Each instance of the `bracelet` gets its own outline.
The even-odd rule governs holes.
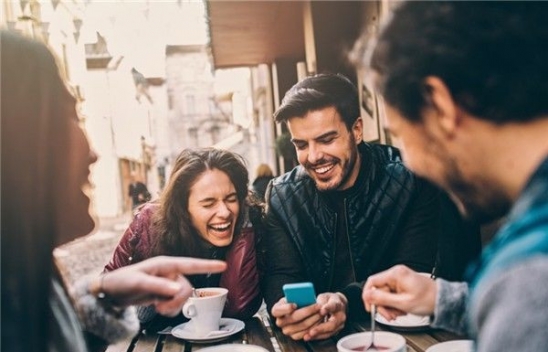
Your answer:
[[[94,289],[90,289],[91,293],[95,296],[100,303],[106,310],[118,315],[122,312],[125,308],[117,306],[113,299],[106,293],[104,291],[104,279],[107,274],[106,272],[100,276],[99,285]]]
[[[96,297],[100,300],[102,301],[107,299],[107,295],[104,291],[104,286],[103,288],[104,283],[104,279],[106,275],[106,273],[100,276],[100,281],[98,290],[96,294]]]

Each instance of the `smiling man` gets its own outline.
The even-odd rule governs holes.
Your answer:
[[[376,304],[381,314],[392,318],[397,310],[419,314],[434,314],[432,326],[470,335],[476,342],[474,350],[480,352],[510,351],[531,352],[548,350],[548,300],[548,94],[548,3],[523,1],[497,2],[427,2],[409,1],[400,6],[383,30],[369,60],[377,87],[387,105],[387,127],[401,143],[405,161],[409,168],[447,190],[463,214],[485,222],[505,215],[506,221],[483,252],[481,258],[468,270],[467,283],[427,279],[400,265],[369,278],[364,288],[363,297],[367,304]]]
[[[368,144],[362,141],[363,126],[356,87],[342,75],[325,74],[306,78],[288,91],[275,115],[276,121],[287,123],[300,165],[272,181],[267,191],[266,230],[259,244],[263,292],[269,310],[284,333],[294,339],[321,339],[329,337],[341,330],[347,319],[364,318],[365,309],[360,298],[362,283],[368,276],[397,264],[405,264],[418,271],[431,272],[437,259],[439,234],[446,231],[466,231],[459,217],[443,218],[441,209],[456,213],[456,209],[443,207],[444,198],[435,187],[413,175],[403,164],[397,149],[389,146]],[[318,294],[317,304],[298,309],[284,300],[282,289],[284,283],[312,281]],[[479,251],[479,236],[475,247],[460,255],[469,259]],[[461,274],[463,265],[445,268]]]

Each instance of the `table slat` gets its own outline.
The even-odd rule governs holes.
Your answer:
[[[151,333],[149,334],[141,334],[138,339],[132,352],[151,352],[160,351],[163,346],[162,342],[166,335],[159,335],[155,333]]]
[[[274,351],[275,349],[271,339],[271,335],[262,322],[259,318],[255,317],[245,322],[246,326],[245,331],[245,339],[248,342],[246,343],[260,346],[270,351]]]
[[[309,352],[302,341],[294,341],[289,337],[283,334],[283,332],[273,324],[271,323],[270,319],[267,313],[260,318],[263,324],[271,335],[271,339],[275,352]]]
[[[163,342],[163,347],[162,352],[184,352],[186,343],[185,341],[177,338],[171,335],[166,335],[166,336]]]

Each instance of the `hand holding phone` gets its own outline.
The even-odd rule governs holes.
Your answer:
[[[303,282],[301,283],[297,283],[287,284],[283,285],[283,289],[286,299],[287,303],[295,303],[298,309],[316,303],[316,296],[313,284],[310,282]]]

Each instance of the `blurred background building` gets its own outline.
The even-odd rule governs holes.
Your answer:
[[[295,83],[308,75],[324,72],[339,72],[348,76],[359,88],[365,127],[364,140],[376,143],[390,142],[382,127],[383,110],[373,89],[363,78],[363,73],[348,61],[348,54],[361,34],[376,34],[380,22],[399,1],[251,1],[119,0],[107,2],[88,0],[5,0],[1,3],[0,24],[47,43],[58,56],[62,69],[79,101],[81,122],[100,158],[92,171],[95,210],[100,217],[117,216],[130,210],[127,193],[131,173],[136,171],[154,196],[161,192],[175,156],[185,147],[212,146],[233,150],[246,158],[251,179],[258,163],[267,163],[279,175],[296,165],[293,149],[282,126],[273,123],[272,115],[286,91]]]

